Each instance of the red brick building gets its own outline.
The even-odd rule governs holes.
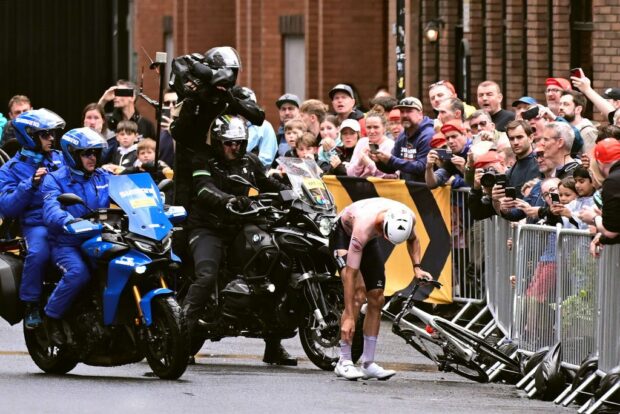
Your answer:
[[[354,83],[366,103],[379,85],[387,85],[392,92],[396,93],[396,32],[397,0],[133,0],[133,21],[134,73],[148,66],[141,50],[143,46],[152,56],[157,50],[166,50],[173,56],[197,51],[202,52],[216,45],[233,45],[240,53],[244,65],[238,82],[254,89],[271,122],[277,124],[277,113],[274,101],[284,92],[298,93],[303,99],[317,98],[327,101],[328,90],[338,82]],[[505,104],[523,95],[531,95],[544,103],[544,80],[548,76],[568,77],[571,67],[582,66],[598,90],[611,86],[620,86],[620,74],[615,65],[620,63],[620,0],[570,1],[565,0],[404,0],[406,68],[405,93],[422,98],[429,111],[427,86],[439,79],[452,80],[462,97],[475,104],[476,85],[487,78],[502,84]],[[432,19],[440,26],[439,41],[433,44],[424,37],[425,29]],[[145,76],[145,92],[155,95],[155,83]]]

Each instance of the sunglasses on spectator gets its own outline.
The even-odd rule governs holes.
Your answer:
[[[54,139],[55,137],[55,132],[51,130],[45,130],[37,133],[37,135],[39,138],[46,139]]]
[[[430,85],[428,89],[430,90],[431,89],[437,86],[440,86],[445,84],[446,82],[445,80],[441,80],[437,82]]]
[[[488,121],[483,120],[476,124],[470,124],[470,128],[473,130],[476,130],[480,128],[485,127],[488,123]]]
[[[163,102],[165,106],[173,106],[177,104],[177,101],[175,100],[168,100]]]
[[[99,155],[99,151],[98,149],[94,149],[90,148],[92,149],[87,149],[82,151],[79,155],[83,157],[86,158],[93,156],[97,157]]]
[[[231,141],[223,141],[223,145],[228,146],[226,147],[239,146],[241,145],[241,142],[239,141],[235,141],[229,140]]]

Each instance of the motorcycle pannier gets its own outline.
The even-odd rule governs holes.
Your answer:
[[[22,319],[23,315],[23,309],[21,301],[19,299],[19,288],[21,280],[22,269],[23,265],[20,259],[10,254],[0,253],[0,316],[12,325],[19,323]]]

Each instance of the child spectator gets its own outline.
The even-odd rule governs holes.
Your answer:
[[[127,174],[143,172],[148,172],[156,183],[158,183],[167,178],[172,179],[173,175],[173,171],[163,160],[159,160],[156,166],[154,162],[155,160],[156,142],[150,138],[146,138],[137,144],[137,159],[133,166],[124,169],[120,174]]]
[[[311,132],[305,132],[302,136],[298,137],[295,144],[295,150],[297,157],[302,158],[311,158],[317,160],[318,147],[317,143],[316,138]]]
[[[327,165],[328,170],[331,156],[336,154],[338,148],[342,148],[342,142],[339,135],[338,126],[340,124],[337,117],[333,115],[327,115],[320,125],[320,133],[321,139],[318,154],[318,159],[319,165]]]
[[[560,201],[567,206],[561,212],[564,228],[576,228],[584,230],[588,230],[588,224],[579,219],[579,213],[584,207],[594,207],[593,195],[595,190],[589,172],[583,166],[579,166],[575,170],[572,177],[565,178],[560,184]],[[573,191],[575,195],[567,205],[563,200],[567,200],[565,195],[563,199],[562,192],[567,193]]]
[[[289,150],[285,154],[286,157],[297,157],[295,146],[298,138],[300,138],[306,131],[306,126],[304,122],[300,118],[296,118],[289,121],[287,121],[284,127],[285,131],[285,140],[289,146]]]
[[[119,145],[115,153],[113,153],[109,164],[104,165],[104,168],[113,173],[118,174],[125,168],[132,167],[137,159],[137,148],[136,144],[138,127],[136,123],[128,120],[119,121],[116,131],[116,138]]]

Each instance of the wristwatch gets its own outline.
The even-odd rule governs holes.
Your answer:
[[[421,265],[418,263],[414,263],[413,267],[414,269],[417,268],[421,268]]]

